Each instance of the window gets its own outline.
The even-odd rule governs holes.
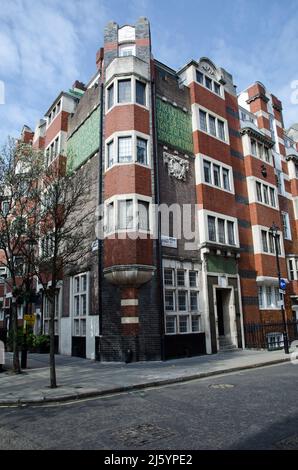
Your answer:
[[[146,84],[137,80],[136,81],[136,102],[141,105],[146,106]]]
[[[221,88],[219,84],[215,82],[214,83],[214,92],[219,95],[221,95]]]
[[[217,219],[218,227],[218,242],[221,243],[225,244],[225,220],[221,219]]]
[[[109,110],[114,104],[114,84],[113,84],[108,88],[107,93],[107,106]]]
[[[262,248],[263,252],[268,253],[268,247],[267,236],[267,232],[263,230],[261,231],[262,243]]]
[[[208,77],[206,75],[205,80],[206,89],[207,88],[210,90],[212,90],[212,80]]]
[[[269,189],[270,195],[270,203],[272,207],[276,207],[275,189],[274,189],[270,187]]]
[[[182,334],[199,332],[201,330],[199,308],[199,292],[197,287],[198,271],[194,269],[189,269],[188,263],[184,263],[185,269],[182,270],[181,263],[177,263],[177,269],[165,267],[164,270],[164,284],[165,288],[164,292],[165,304],[165,326],[166,334]],[[173,287],[175,277],[177,280],[177,284],[176,288]]]
[[[169,268],[165,268],[164,271],[164,282],[166,286],[173,286],[174,284],[174,270]]]
[[[298,278],[298,258],[292,258],[288,260],[288,263],[289,277],[291,281],[296,280],[297,282]]]
[[[183,270],[177,270],[177,285],[179,286],[183,286],[184,288],[185,284],[185,271]]]
[[[124,57],[131,56],[136,54],[136,48],[134,44],[126,44],[124,45],[120,45],[119,48],[119,57]]]
[[[197,312],[198,310],[198,297],[197,292],[190,292],[190,310],[193,311]]]
[[[284,238],[290,240],[292,239],[291,234],[290,224],[289,217],[288,213],[284,212],[281,213],[282,217],[283,230]]]
[[[230,191],[231,191],[230,178],[230,170],[226,169],[227,168],[222,168],[223,182],[223,186],[225,190]]]
[[[230,192],[233,190],[231,188],[230,171],[228,168],[224,167],[204,159],[203,162],[203,179],[205,183],[212,185]]]
[[[263,184],[263,189],[264,203],[268,205],[269,205],[268,189],[268,186],[264,185]]]
[[[259,306],[261,309],[264,305],[263,298],[263,287],[258,287],[258,292]]]
[[[216,120],[213,116],[209,115],[209,131],[211,135],[216,136]]]
[[[197,271],[189,271],[189,283],[190,287],[197,287]]]
[[[264,159],[263,146],[262,144],[258,143],[258,155],[260,159]]]
[[[201,74],[201,72],[197,70],[196,73],[196,78],[197,82],[200,82],[198,83],[203,84],[204,80],[204,76],[202,72]]]
[[[148,231],[149,229],[149,202],[142,201],[138,201],[138,229],[141,230]]]
[[[118,162],[120,163],[124,163],[131,162],[132,160],[132,137],[119,137],[118,140]]]
[[[52,234],[47,234],[46,236],[42,238],[41,243],[41,254],[43,258],[51,258],[53,255],[55,246],[55,242],[54,238]]]
[[[200,110],[199,114],[200,122],[200,129],[203,131],[207,132],[207,113],[201,110]]]
[[[225,122],[219,119],[213,115],[204,111],[204,110],[200,109],[199,112],[199,122],[200,130],[201,130],[208,133],[213,136],[216,137],[221,140],[226,141]]]
[[[89,290],[88,281],[88,273],[84,273],[73,277],[73,308],[74,330],[74,336],[86,336],[86,317],[89,313],[88,302],[88,288]]]
[[[165,307],[166,311],[174,311],[175,309],[174,291],[165,290]]]
[[[215,219],[216,221],[215,217],[209,216],[208,217],[208,235],[209,241],[216,241],[216,236]]]
[[[185,311],[187,310],[186,293],[185,291],[178,291],[178,310],[181,311]]]
[[[257,156],[257,148],[256,141],[252,139],[251,140],[251,152],[253,156]]]
[[[295,167],[295,177],[298,178],[298,165],[296,162]]]
[[[256,188],[257,198],[258,202],[262,202],[262,184],[258,182],[256,182]]]
[[[258,287],[258,291],[259,307],[262,309],[273,309],[280,308],[279,303],[280,299],[281,301],[281,296],[279,292],[279,288],[276,286],[269,285],[267,286],[260,286]]]
[[[234,222],[230,221],[220,218],[216,218],[212,216],[207,216],[208,224],[208,237],[209,241],[213,242],[217,242],[223,244],[235,245],[235,235]]]
[[[225,126],[223,121],[219,120],[218,121],[218,135],[220,139],[224,141],[226,140],[225,133]]]
[[[270,163],[270,156],[269,149],[266,147],[264,147],[264,151],[265,157],[266,162]]]
[[[132,229],[133,227],[133,201],[131,200],[120,200],[118,206],[119,215],[118,213],[119,221],[118,225],[119,229]]]
[[[229,245],[235,245],[235,237],[234,226],[234,222],[229,221],[227,222],[228,234],[228,241]]]
[[[147,165],[147,141],[143,139],[139,138],[137,138],[137,162],[143,164]]]
[[[211,163],[205,160],[203,161],[204,173],[204,181],[207,183],[211,183]]]
[[[275,240],[271,232],[265,230],[261,230],[261,237],[262,251],[265,253],[275,254]],[[278,254],[281,255],[281,252],[280,237],[278,234],[276,240]]]
[[[177,318],[176,316],[171,316],[167,315],[166,318],[166,333],[171,334],[175,334],[176,332],[177,326],[176,322]]]
[[[214,185],[218,187],[221,187],[220,174],[220,167],[217,165],[213,164],[213,171],[214,181]]]
[[[179,333],[187,333],[189,329],[189,317],[185,315],[181,316],[179,316]]]
[[[275,189],[258,181],[256,181],[256,195],[257,201],[263,204],[265,204],[275,208],[276,204]]]
[[[115,223],[114,216],[115,218],[114,207],[114,203],[110,203],[107,207],[107,232],[110,233],[114,231],[115,229]]]
[[[114,141],[112,141],[107,144],[107,164],[108,168],[112,166],[114,163]]]
[[[121,103],[127,103],[131,102],[131,80],[129,79],[127,80],[119,80],[118,83],[118,102]]]

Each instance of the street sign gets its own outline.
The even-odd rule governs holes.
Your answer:
[[[287,285],[285,280],[284,279],[280,279],[280,289],[284,290],[286,289],[286,285]]]
[[[35,323],[35,316],[34,314],[32,315],[24,315],[24,319],[28,325],[29,325],[33,326]]]

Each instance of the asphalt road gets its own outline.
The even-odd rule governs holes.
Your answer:
[[[7,408],[0,408],[0,449],[104,449],[109,450],[170,449],[298,449],[298,405],[297,401],[298,379],[298,365],[285,364],[231,374],[153,389],[72,403],[39,407]]]

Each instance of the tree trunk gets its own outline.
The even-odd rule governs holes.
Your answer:
[[[51,295],[50,295],[49,299],[50,303],[50,316],[49,323],[50,345],[50,387],[53,388],[57,388],[56,376],[55,359],[55,333],[54,329],[55,319],[55,294]]]
[[[18,323],[17,306],[16,301],[11,303],[12,326],[13,342],[13,369],[16,374],[20,374],[21,372],[19,356],[18,334]]]

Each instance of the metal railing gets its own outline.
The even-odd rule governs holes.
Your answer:
[[[284,326],[283,322],[271,322],[269,323],[246,323],[244,327],[246,346],[248,348],[252,348],[274,350],[284,349],[284,340],[283,336]],[[298,340],[298,320],[289,320],[286,322],[288,335],[289,343],[290,345],[292,341]]]

